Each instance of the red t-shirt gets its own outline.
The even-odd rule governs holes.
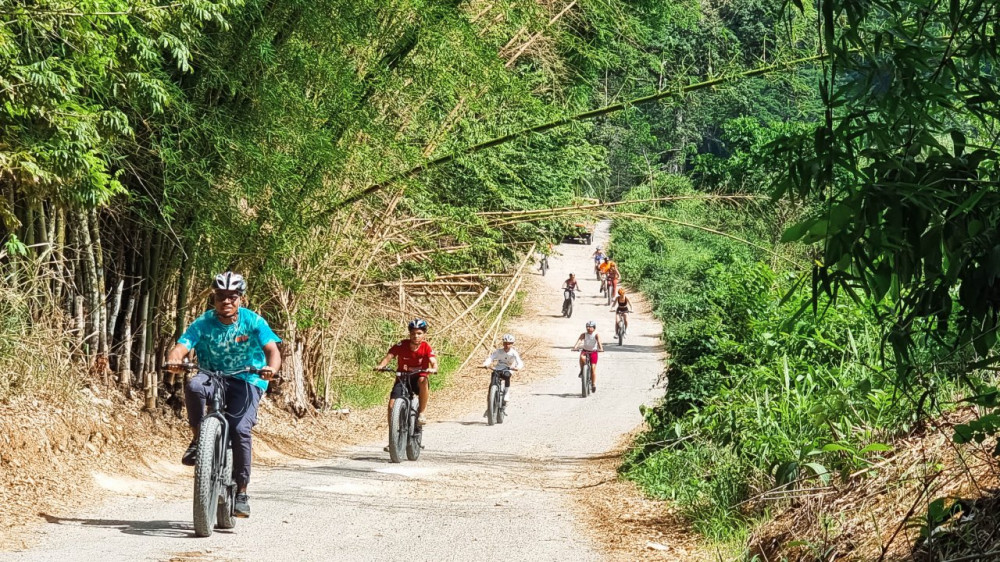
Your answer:
[[[391,347],[388,352],[397,358],[397,371],[409,371],[418,369],[423,370],[430,368],[430,359],[436,356],[432,349],[426,341],[420,343],[418,347],[414,352],[411,348],[409,340],[404,340]]]

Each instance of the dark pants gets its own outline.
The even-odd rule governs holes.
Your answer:
[[[240,489],[248,485],[251,469],[251,450],[252,446],[251,429],[256,423],[258,406],[263,392],[260,388],[240,379],[229,378],[224,379],[225,387],[226,416],[233,450],[234,479]],[[206,404],[212,397],[213,389],[206,375],[200,373],[190,379],[185,386],[185,399],[190,427],[199,428],[205,412]]]

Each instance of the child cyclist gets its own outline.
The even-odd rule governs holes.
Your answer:
[[[628,313],[631,312],[631,303],[627,296],[624,288],[619,288],[618,293],[613,302],[614,305],[611,311],[616,312],[616,323],[617,321],[617,315],[621,315],[624,321],[625,332],[627,335],[628,321]]]
[[[515,342],[515,337],[511,334],[505,334],[502,338],[502,347],[495,350],[486,358],[481,367],[489,369],[494,362],[497,364],[492,369],[504,372],[501,376],[505,383],[506,390],[503,401],[508,403],[510,396],[510,383],[511,371],[518,371],[524,368],[523,362],[518,352],[512,347]]]
[[[586,323],[586,331],[580,335],[576,343],[573,345],[572,350],[582,349],[579,360],[581,369],[581,377],[583,367],[585,363],[586,354],[589,354],[591,362],[591,392],[596,392],[596,369],[598,357],[598,352],[603,352],[604,348],[596,331],[596,324],[593,320]]]
[[[375,368],[376,371],[385,368],[394,357],[397,362],[397,370],[405,372],[414,371],[420,372],[412,376],[417,378],[417,385],[419,398],[418,417],[418,425],[422,426],[426,423],[425,412],[429,397],[428,374],[438,373],[438,363],[436,355],[429,344],[424,339],[429,326],[425,320],[417,318],[409,322],[408,326],[409,338],[401,341],[390,348],[385,356]],[[404,396],[407,390],[403,380],[398,379],[391,390],[387,416],[391,424],[392,410],[396,399]]]

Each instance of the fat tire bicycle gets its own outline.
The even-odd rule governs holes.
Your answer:
[[[620,346],[623,345],[623,341],[625,334],[626,330],[625,317],[625,313],[621,312],[616,312],[615,335],[617,339]]]
[[[575,290],[571,289],[564,289],[564,299],[562,307],[562,316],[569,318],[571,317],[573,310],[573,302],[575,299]]]
[[[378,371],[395,373],[397,380],[401,381],[406,391],[403,397],[396,398],[391,413],[389,427],[389,451],[391,463],[400,463],[405,458],[411,461],[418,460],[422,447],[422,440],[423,428],[417,423],[419,398],[415,378],[425,370],[399,371],[388,368],[383,368]]]
[[[212,386],[212,397],[206,402],[207,410],[199,427],[197,449],[194,468],[193,519],[195,534],[199,537],[210,537],[215,529],[233,529],[237,523],[234,509],[237,487],[233,475],[233,452],[226,407],[225,380],[241,374],[259,374],[260,369],[248,368],[237,371],[214,371],[202,368],[192,363],[184,363],[180,366],[187,371],[207,375],[206,386]]]
[[[581,383],[581,397],[586,398],[591,394],[591,380],[592,366],[590,352],[582,350],[573,350],[585,357],[585,361],[580,373]],[[593,351],[600,353],[599,349]]]
[[[487,424],[491,426],[497,424],[502,424],[506,415],[505,411],[506,403],[504,400],[508,389],[504,383],[510,379],[512,372],[508,369],[492,369],[491,380],[487,395]],[[490,367],[481,367],[485,369],[490,369]]]

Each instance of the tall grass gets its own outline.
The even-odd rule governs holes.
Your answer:
[[[65,399],[72,396],[74,390],[79,389],[83,381],[85,368],[82,362],[74,361],[72,353],[73,339],[61,328],[64,324],[62,314],[57,308],[41,318],[33,318],[29,301],[31,291],[3,286],[0,290],[0,366],[0,403],[18,396],[49,396],[59,399]]]
[[[635,222],[614,224],[611,248],[626,280],[638,280],[638,288],[652,298],[669,352],[669,388],[661,406],[644,411],[651,430],[640,438],[621,469],[653,496],[673,500],[698,531],[717,541],[739,541],[756,518],[763,516],[775,497],[786,497],[808,481],[819,486],[875,460],[890,437],[913,426],[921,403],[883,362],[882,330],[876,314],[880,303],[821,300],[811,307],[809,285],[798,272],[776,269],[767,255],[738,242],[680,226]],[[644,210],[677,220],[709,226],[764,244],[769,228],[766,220],[746,210],[720,209],[690,201],[664,210]],[[943,367],[923,376],[934,378],[934,394],[922,398],[925,405],[953,390],[952,375]],[[929,364],[943,358],[948,351],[929,345],[919,351]]]

